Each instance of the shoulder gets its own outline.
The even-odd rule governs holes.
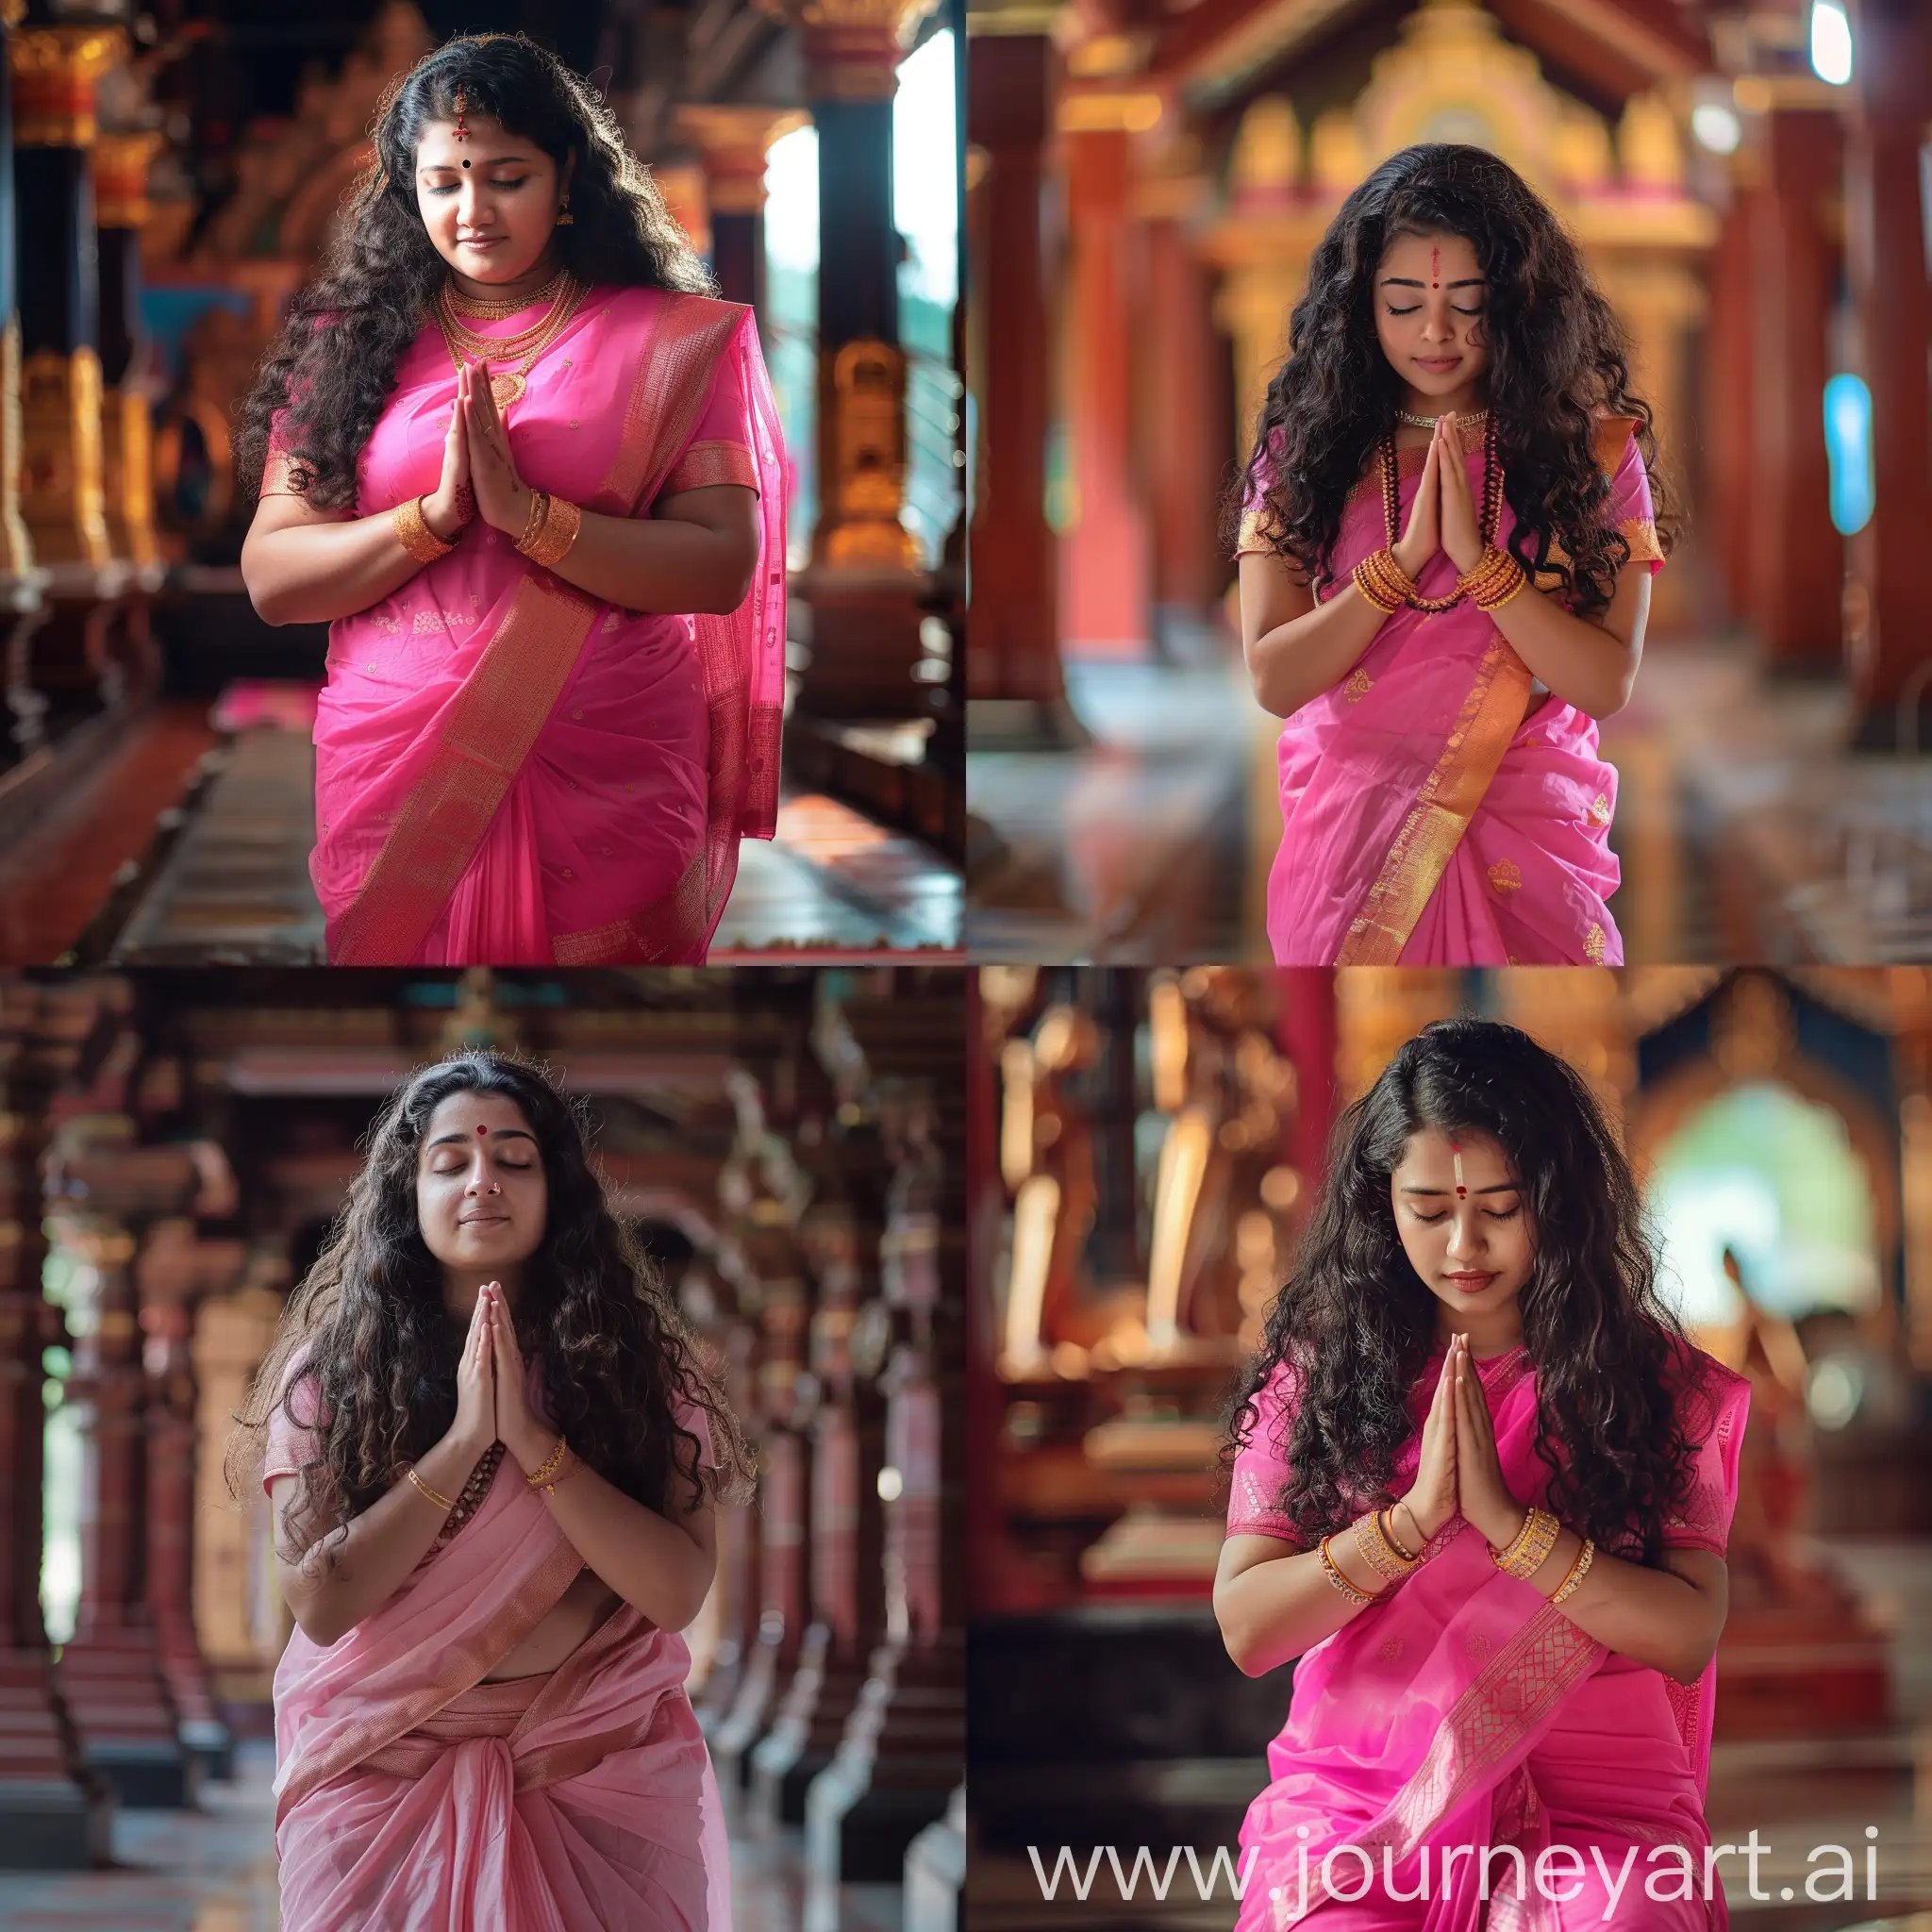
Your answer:
[[[1675,1406],[1692,1440],[1701,1444],[1714,1433],[1725,1440],[1735,1428],[1750,1395],[1750,1381],[1688,1341],[1673,1343],[1669,1372],[1670,1385]]]
[[[711,328],[725,334],[742,325],[754,313],[748,306],[701,294],[639,285],[632,287],[601,286],[591,289],[589,300],[608,309],[614,321],[638,321],[674,319],[684,328]]]
[[[1593,451],[1599,466],[1607,476],[1614,476],[1622,466],[1632,444],[1639,423],[1639,418],[1605,413],[1598,414],[1592,435]]]

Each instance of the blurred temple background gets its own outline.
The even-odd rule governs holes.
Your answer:
[[[970,708],[971,930],[975,958],[1139,962],[1267,958],[1260,896],[1281,829],[1270,720],[1251,698],[1227,593],[1236,573],[1216,543],[1217,503],[1249,441],[1316,242],[1347,192],[1387,155],[1420,140],[1474,142],[1500,153],[1550,200],[1627,327],[1687,537],[1660,577],[1634,701],[1603,730],[1623,788],[1613,836],[1626,876],[1614,905],[1631,962],[1886,962],[1932,957],[1932,767],[1922,758],[1932,662],[1917,547],[1932,508],[1927,263],[1932,220],[1921,155],[1932,105],[1932,12],[1874,0],[1213,0],[1160,8],[1143,0],[970,4],[971,380],[978,401]]]
[[[1,9],[0,105],[0,962],[319,964],[322,924],[305,869],[313,835],[310,729],[326,641],[323,625],[268,627],[254,615],[237,568],[248,513],[228,459],[233,415],[289,297],[311,274],[358,172],[382,90],[455,31],[525,30],[595,80],[728,299],[756,306],[788,433],[794,597],[785,758],[789,783],[775,844],[751,844],[715,945],[729,958],[783,944],[825,958],[958,944],[961,889],[964,399],[959,350],[958,24],[955,0],[864,0],[836,12],[782,0],[676,5],[358,0],[320,8],[228,0],[12,0]]]
[[[1718,972],[1712,969],[1143,971],[997,968],[978,974],[969,1158],[974,1248],[969,1357],[976,1472],[971,1497],[971,1926],[982,1932],[1069,1925],[1225,1927],[1233,1911],[1227,1877],[1208,1904],[1184,1864],[1161,1905],[1143,1878],[1130,1905],[1104,1864],[1084,1907],[1064,1879],[1050,1903],[1028,1857],[1114,1845],[1129,1869],[1137,1847],[1195,1846],[1204,1874],[1267,1779],[1264,1750],[1286,1718],[1292,1667],[1250,1681],[1226,1657],[1209,1603],[1226,1504],[1217,1491],[1221,1413],[1321,1181],[1325,1141],[1340,1108],[1370,1086],[1400,1043],[1431,1020],[1467,1009],[1519,1024],[1585,1074],[1624,1136],[1663,1251],[1662,1288],[1702,1346],[1754,1382],[1740,1504],[1728,1547],[1731,1607],[1722,1644],[1708,1813],[1718,1842],[1761,1832],[1763,1902],[1746,1897],[1741,1866],[1724,1865],[1734,1923],[1763,1932],[1922,1931],[1932,1902],[1932,978],[1917,969]],[[1804,1890],[1814,1844],[1864,1845],[1866,1825],[1880,1829],[1875,1901],[1822,1905]]]
[[[266,1932],[275,1924],[271,1676],[291,1624],[276,1581],[264,1498],[231,1499],[222,1471],[232,1420],[293,1286],[320,1249],[377,1107],[415,1065],[469,1043],[522,1047],[592,1107],[605,1175],[711,1351],[758,1454],[758,1496],[721,1518],[719,1580],[694,1627],[692,1688],[731,1816],[738,1932],[954,1932],[963,1861],[963,1154],[960,974],[905,966],[873,971],[537,974],[241,972],[0,977],[0,1924],[151,1932]]]

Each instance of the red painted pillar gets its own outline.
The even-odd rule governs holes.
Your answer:
[[[1107,128],[1063,134],[1070,263],[1066,326],[1060,351],[1074,493],[1073,525],[1061,541],[1061,634],[1069,654],[1117,658],[1143,658],[1150,641],[1149,584],[1151,561],[1148,522],[1136,481],[1133,441],[1134,334],[1142,307],[1135,259],[1137,233],[1131,210],[1132,137],[1123,129]]]
[[[1339,1109],[1338,1063],[1339,1041],[1333,968],[1289,968],[1275,970],[1281,996],[1276,1030],[1277,1044],[1295,1065],[1299,1101],[1286,1153],[1304,1182],[1300,1198],[1304,1213],[1324,1179],[1328,1139]]]
[[[1846,638],[1860,715],[1857,742],[1882,750],[1893,747],[1900,702],[1917,692],[1921,745],[1932,741],[1924,724],[1932,715],[1926,666],[1932,665],[1932,634],[1926,624],[1924,583],[1926,531],[1932,525],[1932,409],[1928,409],[1927,344],[1932,336],[1932,293],[1928,289],[1921,153],[1932,109],[1932,14],[1917,0],[1851,0],[1855,65],[1845,180],[1847,262],[1861,342],[1862,372],[1872,391],[1876,507],[1873,518],[1851,541],[1851,582],[1846,600]]]
[[[1755,441],[1753,349],[1757,291],[1752,275],[1750,189],[1742,185],[1724,217],[1709,265],[1709,310],[1704,343],[1703,381],[1705,435],[1704,471],[1716,571],[1724,591],[1724,622],[1749,616],[1756,603],[1752,579],[1752,480]]]

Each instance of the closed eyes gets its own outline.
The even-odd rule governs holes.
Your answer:
[[[526,183],[529,177],[520,177],[515,180],[492,180],[488,184],[491,187],[504,192],[519,189]],[[440,196],[458,191],[458,183],[429,186],[425,191],[431,195]]]
[[[1391,316],[1407,316],[1420,312],[1422,305],[1418,304],[1405,308],[1390,307],[1386,311]],[[1451,312],[1468,317],[1476,317],[1482,313],[1481,308],[1465,308],[1452,303],[1449,307]]]

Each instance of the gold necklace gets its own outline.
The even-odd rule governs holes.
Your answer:
[[[1442,418],[1418,415],[1404,409],[1397,409],[1398,421],[1411,426],[1432,429]],[[1458,429],[1479,427],[1487,422],[1489,411],[1485,409],[1480,411],[1467,412],[1458,417]]]
[[[567,275],[556,297],[537,322],[525,329],[507,336],[485,336],[466,326],[445,300],[439,301],[439,315],[443,324],[445,334],[475,357],[512,359],[543,335],[559,315],[566,312],[582,289]]]
[[[452,313],[462,321],[502,320],[539,303],[549,303],[567,271],[559,269],[546,283],[530,294],[514,298],[487,299],[463,296],[455,288],[453,282],[445,283]]]
[[[497,340],[476,337],[473,332],[455,329],[440,303],[437,316],[456,368],[463,367],[462,348],[471,347],[471,360],[504,360],[527,350],[516,370],[491,375],[491,391],[499,410],[506,409],[524,394],[531,369],[572,319],[588,290],[570,279],[553,309],[539,327],[517,338]]]

